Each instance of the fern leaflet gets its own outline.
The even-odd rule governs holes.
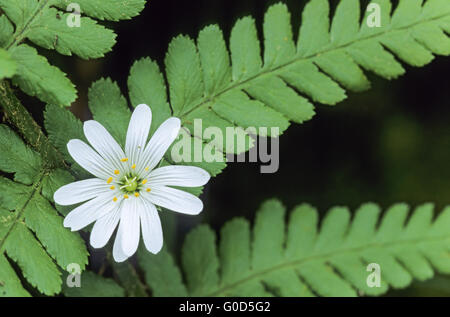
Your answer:
[[[4,75],[0,74],[0,79],[4,77],[11,77],[14,84],[18,86],[29,95],[35,96],[45,102],[69,106],[76,98],[76,91],[73,85],[63,72],[48,63],[47,59],[39,54],[35,49],[23,42],[27,39],[38,46],[48,49],[53,49],[64,55],[70,55],[74,54],[84,59],[98,58],[110,51],[115,42],[116,34],[112,31],[97,23],[93,18],[116,21],[130,18],[137,15],[144,8],[145,0],[120,1],[103,0],[89,1],[77,1],[80,12],[66,11],[72,8],[73,2],[64,0],[0,0],[0,9],[5,13],[0,16],[0,47],[9,52],[12,59],[17,62],[18,66]],[[73,17],[80,20],[75,24],[69,23]],[[0,64],[4,54],[0,52]],[[80,17],[81,12],[87,15]]]
[[[22,296],[29,295],[11,265],[10,261],[15,262],[20,269],[24,278],[34,287],[44,294],[49,295],[58,294],[61,290],[61,269],[65,270],[70,263],[77,263],[82,270],[87,263],[87,252],[84,242],[78,234],[72,233],[63,227],[63,220],[52,205],[54,191],[61,186],[74,180],[71,174],[64,170],[51,168],[42,160],[40,155],[25,145],[17,135],[5,125],[0,125],[0,150],[2,154],[0,160],[0,170],[6,173],[14,173],[14,181],[4,177],[0,177],[0,190],[3,194],[0,198],[0,296]]]
[[[350,212],[345,206],[332,208],[318,226],[318,212],[306,203],[297,207],[290,214],[287,225],[285,219],[285,209],[278,200],[269,200],[262,205],[258,213],[252,231],[247,220],[238,217],[222,227],[218,249],[215,234],[207,225],[201,225],[187,235],[182,251],[181,260],[185,280],[168,252],[156,256],[139,252],[139,263],[145,271],[146,280],[155,296],[328,296],[354,296],[358,294],[379,295],[386,292],[389,287],[403,288],[409,285],[413,279],[424,280],[431,278],[435,271],[450,274],[449,248],[450,244],[450,206],[433,221],[433,206],[429,204],[419,206],[409,216],[407,204],[396,204],[389,208],[379,221],[380,209],[376,204],[364,204],[356,212],[352,220]],[[366,269],[369,263],[378,263],[381,269],[381,286],[370,288],[366,282],[369,274]]]

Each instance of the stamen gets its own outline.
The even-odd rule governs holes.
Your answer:
[[[139,193],[135,192],[134,195],[135,197],[139,197]]]
[[[146,166],[145,171],[149,171],[149,167],[147,167]]]
[[[119,175],[120,173],[120,171],[119,170],[115,170],[114,173],[115,175]]]
[[[113,190],[115,189],[115,186],[111,186],[110,189]]]
[[[120,160],[122,161],[120,162],[126,162],[130,159],[126,158],[124,158]]]
[[[124,195],[124,199],[128,199],[130,197],[128,195]]]
[[[133,169],[137,168],[136,167],[136,164],[134,164],[130,167]]]
[[[145,179],[142,181],[142,184],[146,185],[144,184],[146,184],[148,180],[146,179]]]
[[[117,197],[114,197],[113,200],[115,202],[117,202],[118,198],[117,200]]]
[[[147,188],[146,190],[147,192],[151,192],[151,188]]]
[[[107,184],[109,184],[113,181],[113,177],[111,177],[107,180]]]

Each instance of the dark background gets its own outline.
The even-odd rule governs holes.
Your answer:
[[[260,174],[258,163],[230,163],[225,172],[211,181],[202,197],[205,203],[204,215],[195,219],[179,216],[178,235],[180,242],[186,231],[198,221],[208,221],[216,230],[234,216],[243,216],[252,219],[260,203],[267,198],[278,197],[290,209],[300,203],[307,202],[317,206],[322,213],[333,205],[344,205],[354,209],[366,201],[378,202],[384,209],[394,202],[406,202],[414,206],[426,202],[434,202],[439,210],[450,201],[450,171],[448,164],[450,157],[450,129],[448,124],[450,117],[450,59],[438,57],[431,65],[418,69],[406,66],[407,75],[390,82],[368,74],[372,82],[372,89],[364,93],[349,93],[349,98],[335,107],[317,105],[316,118],[302,125],[292,125],[280,140],[280,168],[277,174]],[[79,99],[71,109],[80,119],[85,120],[91,118],[87,106],[87,90],[92,82],[102,77],[110,77],[120,85],[123,93],[127,95],[126,82],[130,67],[135,60],[149,56],[163,66],[164,56],[171,38],[181,33],[196,37],[201,28],[212,23],[219,24],[227,38],[236,19],[246,15],[254,15],[261,29],[264,12],[273,1],[251,0],[150,0],[142,14],[133,20],[108,25],[118,32],[118,44],[104,59],[93,61],[83,61],[76,58],[68,58],[48,53],[49,59],[67,72],[76,84],[79,91]],[[420,284],[406,294],[421,295],[431,294],[450,295],[447,289],[450,282],[435,279],[431,284]],[[295,39],[297,36],[301,10],[305,1],[286,1],[292,13]],[[36,119],[41,120],[41,105],[34,105],[36,101],[26,97],[28,109],[35,109]]]

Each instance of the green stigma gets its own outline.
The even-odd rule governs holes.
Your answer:
[[[138,187],[138,182],[137,177],[131,178],[130,179],[126,177],[123,183],[123,186],[119,187],[122,189],[126,192],[133,193],[131,192],[135,192]]]

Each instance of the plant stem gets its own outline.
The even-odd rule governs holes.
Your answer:
[[[36,122],[15,95],[8,82],[6,81],[0,81],[0,106],[4,109],[5,117],[11,124],[15,126],[26,142],[34,149],[41,154],[44,162],[50,167],[68,167],[64,161],[61,154],[53,147],[39,125]]]

